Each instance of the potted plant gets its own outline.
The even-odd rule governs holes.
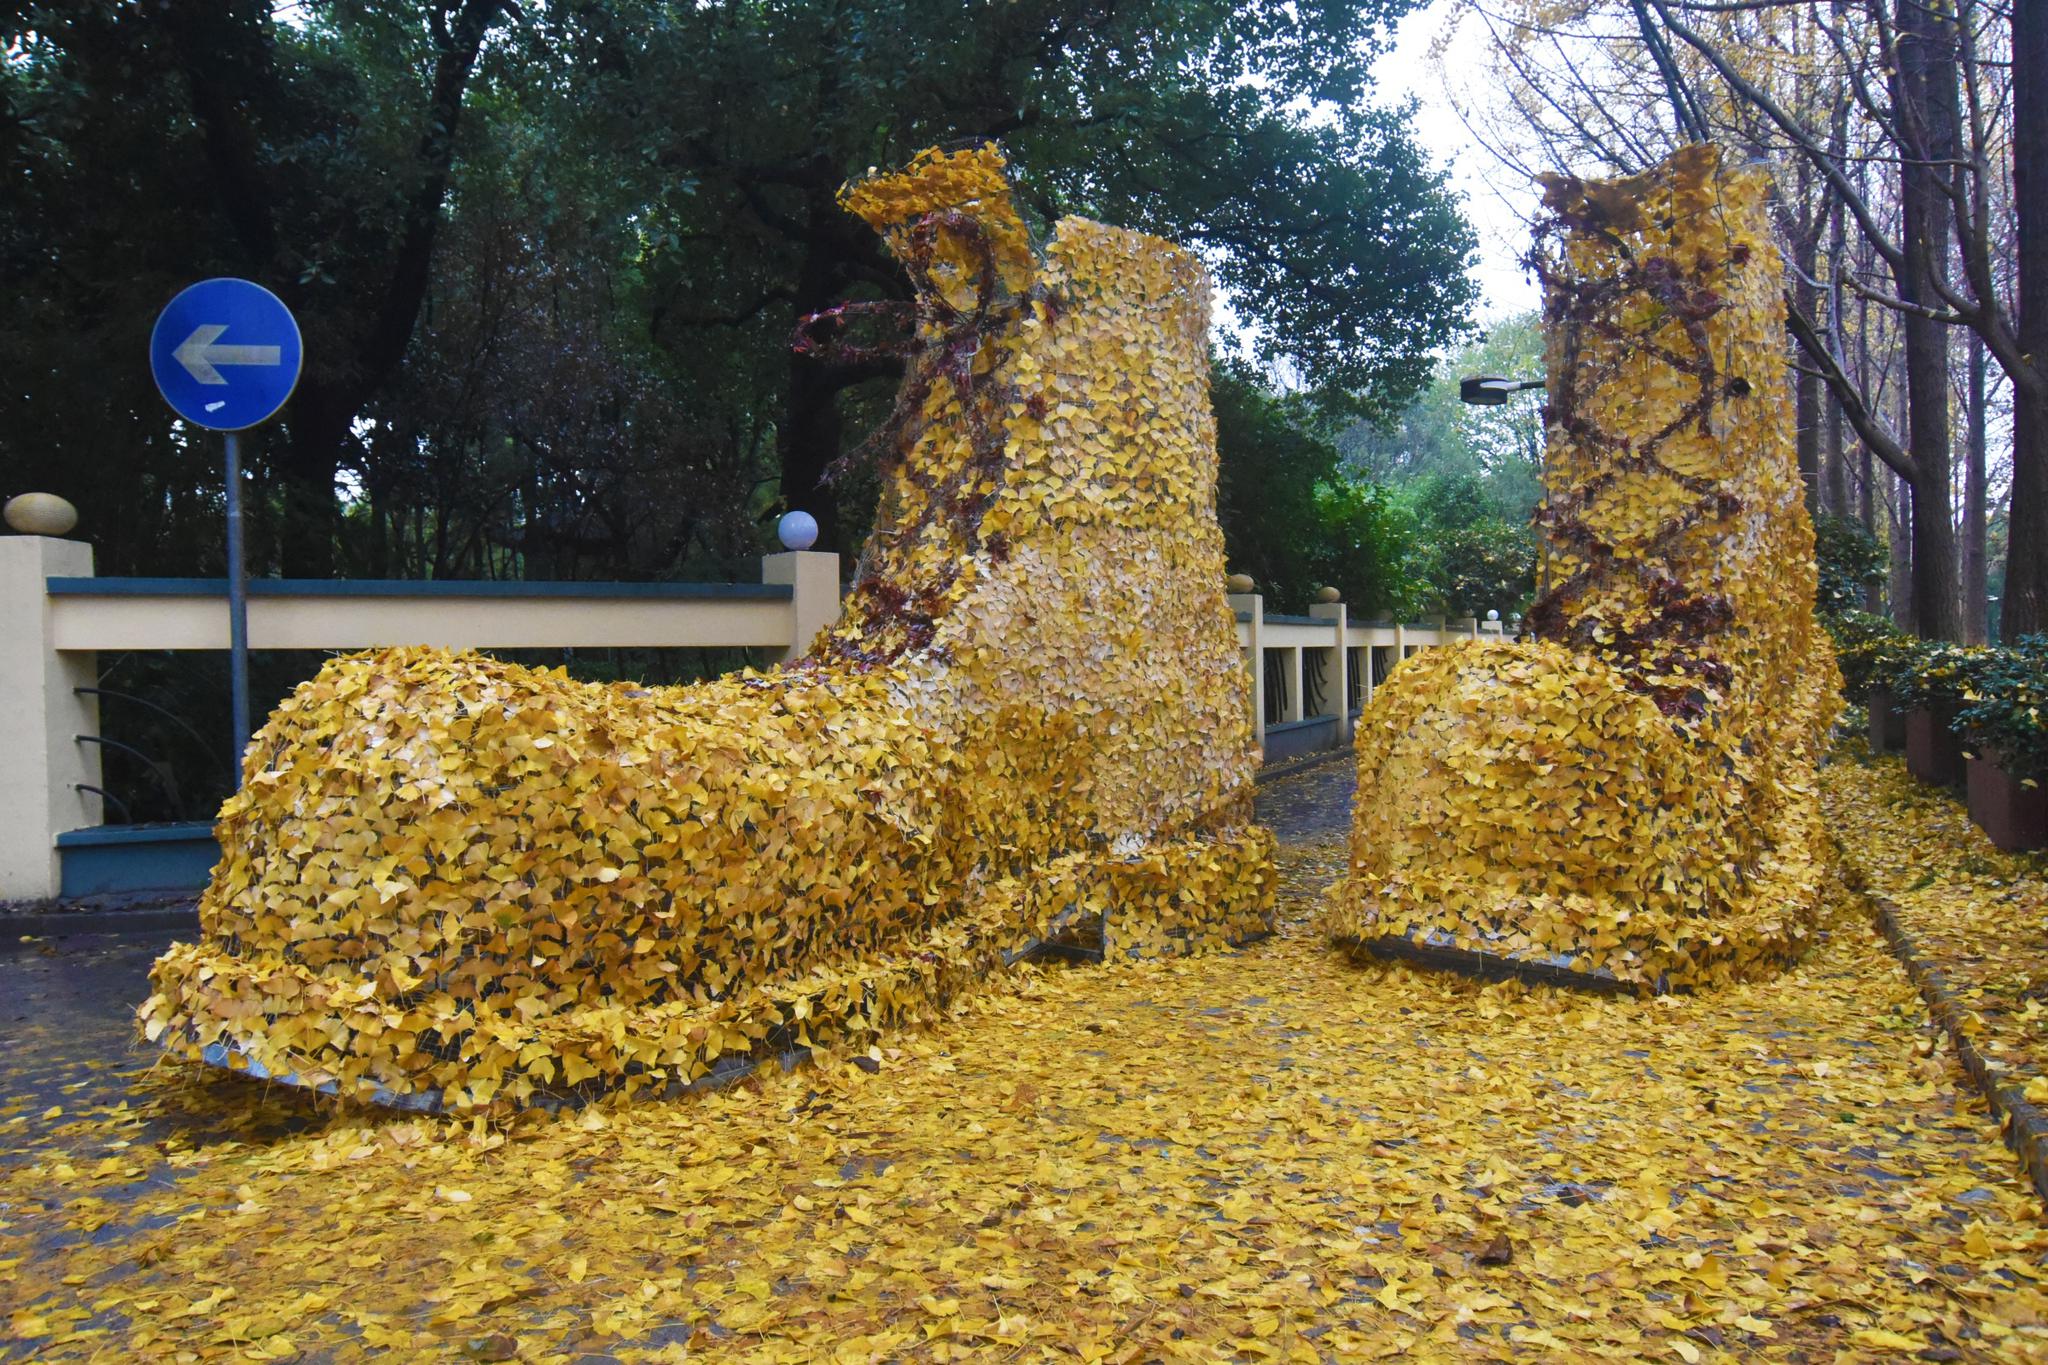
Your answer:
[[[1967,801],[1970,817],[2002,850],[2019,851],[2048,847],[2048,715],[2048,635],[2023,636],[2012,648],[1993,651],[1974,671],[1958,722],[1967,742]]]
[[[1896,702],[1906,710],[1906,760],[1909,771],[1922,782],[1940,786],[1960,785],[1964,779],[1963,747],[1955,723],[1972,691],[1971,682],[1977,670],[1985,665],[1994,651],[1981,647],[1931,643],[1893,677]]]
[[[1905,712],[1899,705],[1891,681],[1927,651],[1926,643],[1902,632],[1887,618],[1864,610],[1843,611],[1828,618],[1828,629],[1834,638],[1846,697],[1867,707],[1869,718],[1869,747],[1873,753],[1896,752],[1905,745]]]

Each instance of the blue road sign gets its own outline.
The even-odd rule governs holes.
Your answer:
[[[262,286],[234,278],[215,278],[189,286],[170,301],[155,323],[150,342],[150,359],[154,380],[167,403],[185,420],[214,430],[237,431],[265,422],[287,401],[296,385],[302,364],[302,342],[297,324],[283,302]]]

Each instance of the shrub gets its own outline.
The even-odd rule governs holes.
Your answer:
[[[1890,562],[1886,545],[1857,520],[1829,514],[1814,517],[1818,579],[1815,607],[1824,618],[1863,613],[1859,610],[1867,587],[1882,582]]]
[[[1860,703],[1867,702],[1873,687],[1895,688],[1895,680],[1930,647],[1927,642],[1902,632],[1886,617],[1855,609],[1823,618],[1834,641],[1847,697]]]
[[[2011,648],[1991,650],[1973,671],[1956,726],[1970,746],[1996,761],[2013,777],[2038,780],[2048,778],[2048,700],[2048,633],[2021,637]]]
[[[1886,682],[1901,709],[1959,710],[1975,694],[1975,681],[2000,651],[1992,647],[1922,642]]]

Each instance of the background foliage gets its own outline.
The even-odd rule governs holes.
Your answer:
[[[1306,393],[1275,395],[1248,365],[1220,368],[1215,391],[1224,473],[1218,503],[1234,570],[1252,574],[1274,610],[1301,611],[1319,585],[1337,586],[1355,614],[1381,619],[1439,613],[1460,617],[1498,610],[1504,618],[1525,607],[1534,589],[1535,541],[1529,520],[1539,500],[1543,435],[1539,396],[1532,394],[1499,408],[1471,407],[1458,398],[1458,377],[1477,372],[1529,377],[1542,373],[1539,319],[1530,314],[1498,323],[1485,335],[1441,358],[1414,399],[1391,411],[1364,416]],[[1229,455],[1257,449],[1257,462]]]
[[[906,296],[904,277],[832,196],[844,179],[933,143],[999,137],[1012,155],[1034,229],[1069,211],[1166,234],[1201,250],[1230,300],[1224,460],[1243,507],[1232,541],[1293,591],[1308,586],[1299,516],[1332,472],[1319,436],[1275,445],[1257,375],[1285,372],[1330,425],[1396,413],[1429,378],[1432,352],[1459,336],[1473,291],[1462,270],[1473,242],[1453,199],[1408,136],[1405,113],[1370,101],[1368,68],[1410,0],[1277,7],[1244,0],[1023,0],[965,7],[940,0],[798,0],[697,4],[657,0],[551,5],[492,0],[15,1],[0,16],[0,283],[9,298],[0,343],[0,495],[45,488],[77,503],[102,574],[223,572],[219,444],[172,421],[143,364],[150,321],[177,288],[207,275],[240,274],[275,288],[301,319],[309,367],[283,417],[247,440],[250,568],[258,575],[531,578],[751,578],[779,510],[800,505],[819,516],[825,548],[858,546],[875,492],[862,471],[825,486],[820,473],[881,418],[897,381],[893,363],[836,364],[788,350],[795,319],[851,299]],[[186,742],[135,730],[153,753]]]

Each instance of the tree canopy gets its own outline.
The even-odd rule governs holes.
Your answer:
[[[0,76],[0,277],[17,303],[0,329],[0,443],[9,489],[44,487],[77,501],[106,571],[206,572],[219,566],[218,449],[174,423],[152,391],[142,356],[153,314],[182,284],[217,273],[250,276],[284,296],[306,331],[308,371],[278,425],[251,439],[253,568],[307,574],[659,577],[741,571],[778,506],[811,509],[843,548],[866,523],[860,478],[823,488],[820,475],[879,415],[894,382],[887,365],[839,365],[789,351],[796,319],[852,298],[902,295],[903,278],[833,196],[843,179],[937,142],[1001,138],[1038,226],[1071,211],[1180,238],[1209,258],[1249,350],[1360,411],[1393,412],[1428,378],[1431,351],[1458,335],[1472,291],[1462,269],[1472,241],[1453,200],[1393,113],[1370,101],[1368,67],[1408,0],[1298,4],[1028,0],[979,6],[906,0],[541,5],[500,0],[224,0],[208,5],[64,0],[0,7],[6,57]],[[1257,449],[1225,454],[1256,468]]]

